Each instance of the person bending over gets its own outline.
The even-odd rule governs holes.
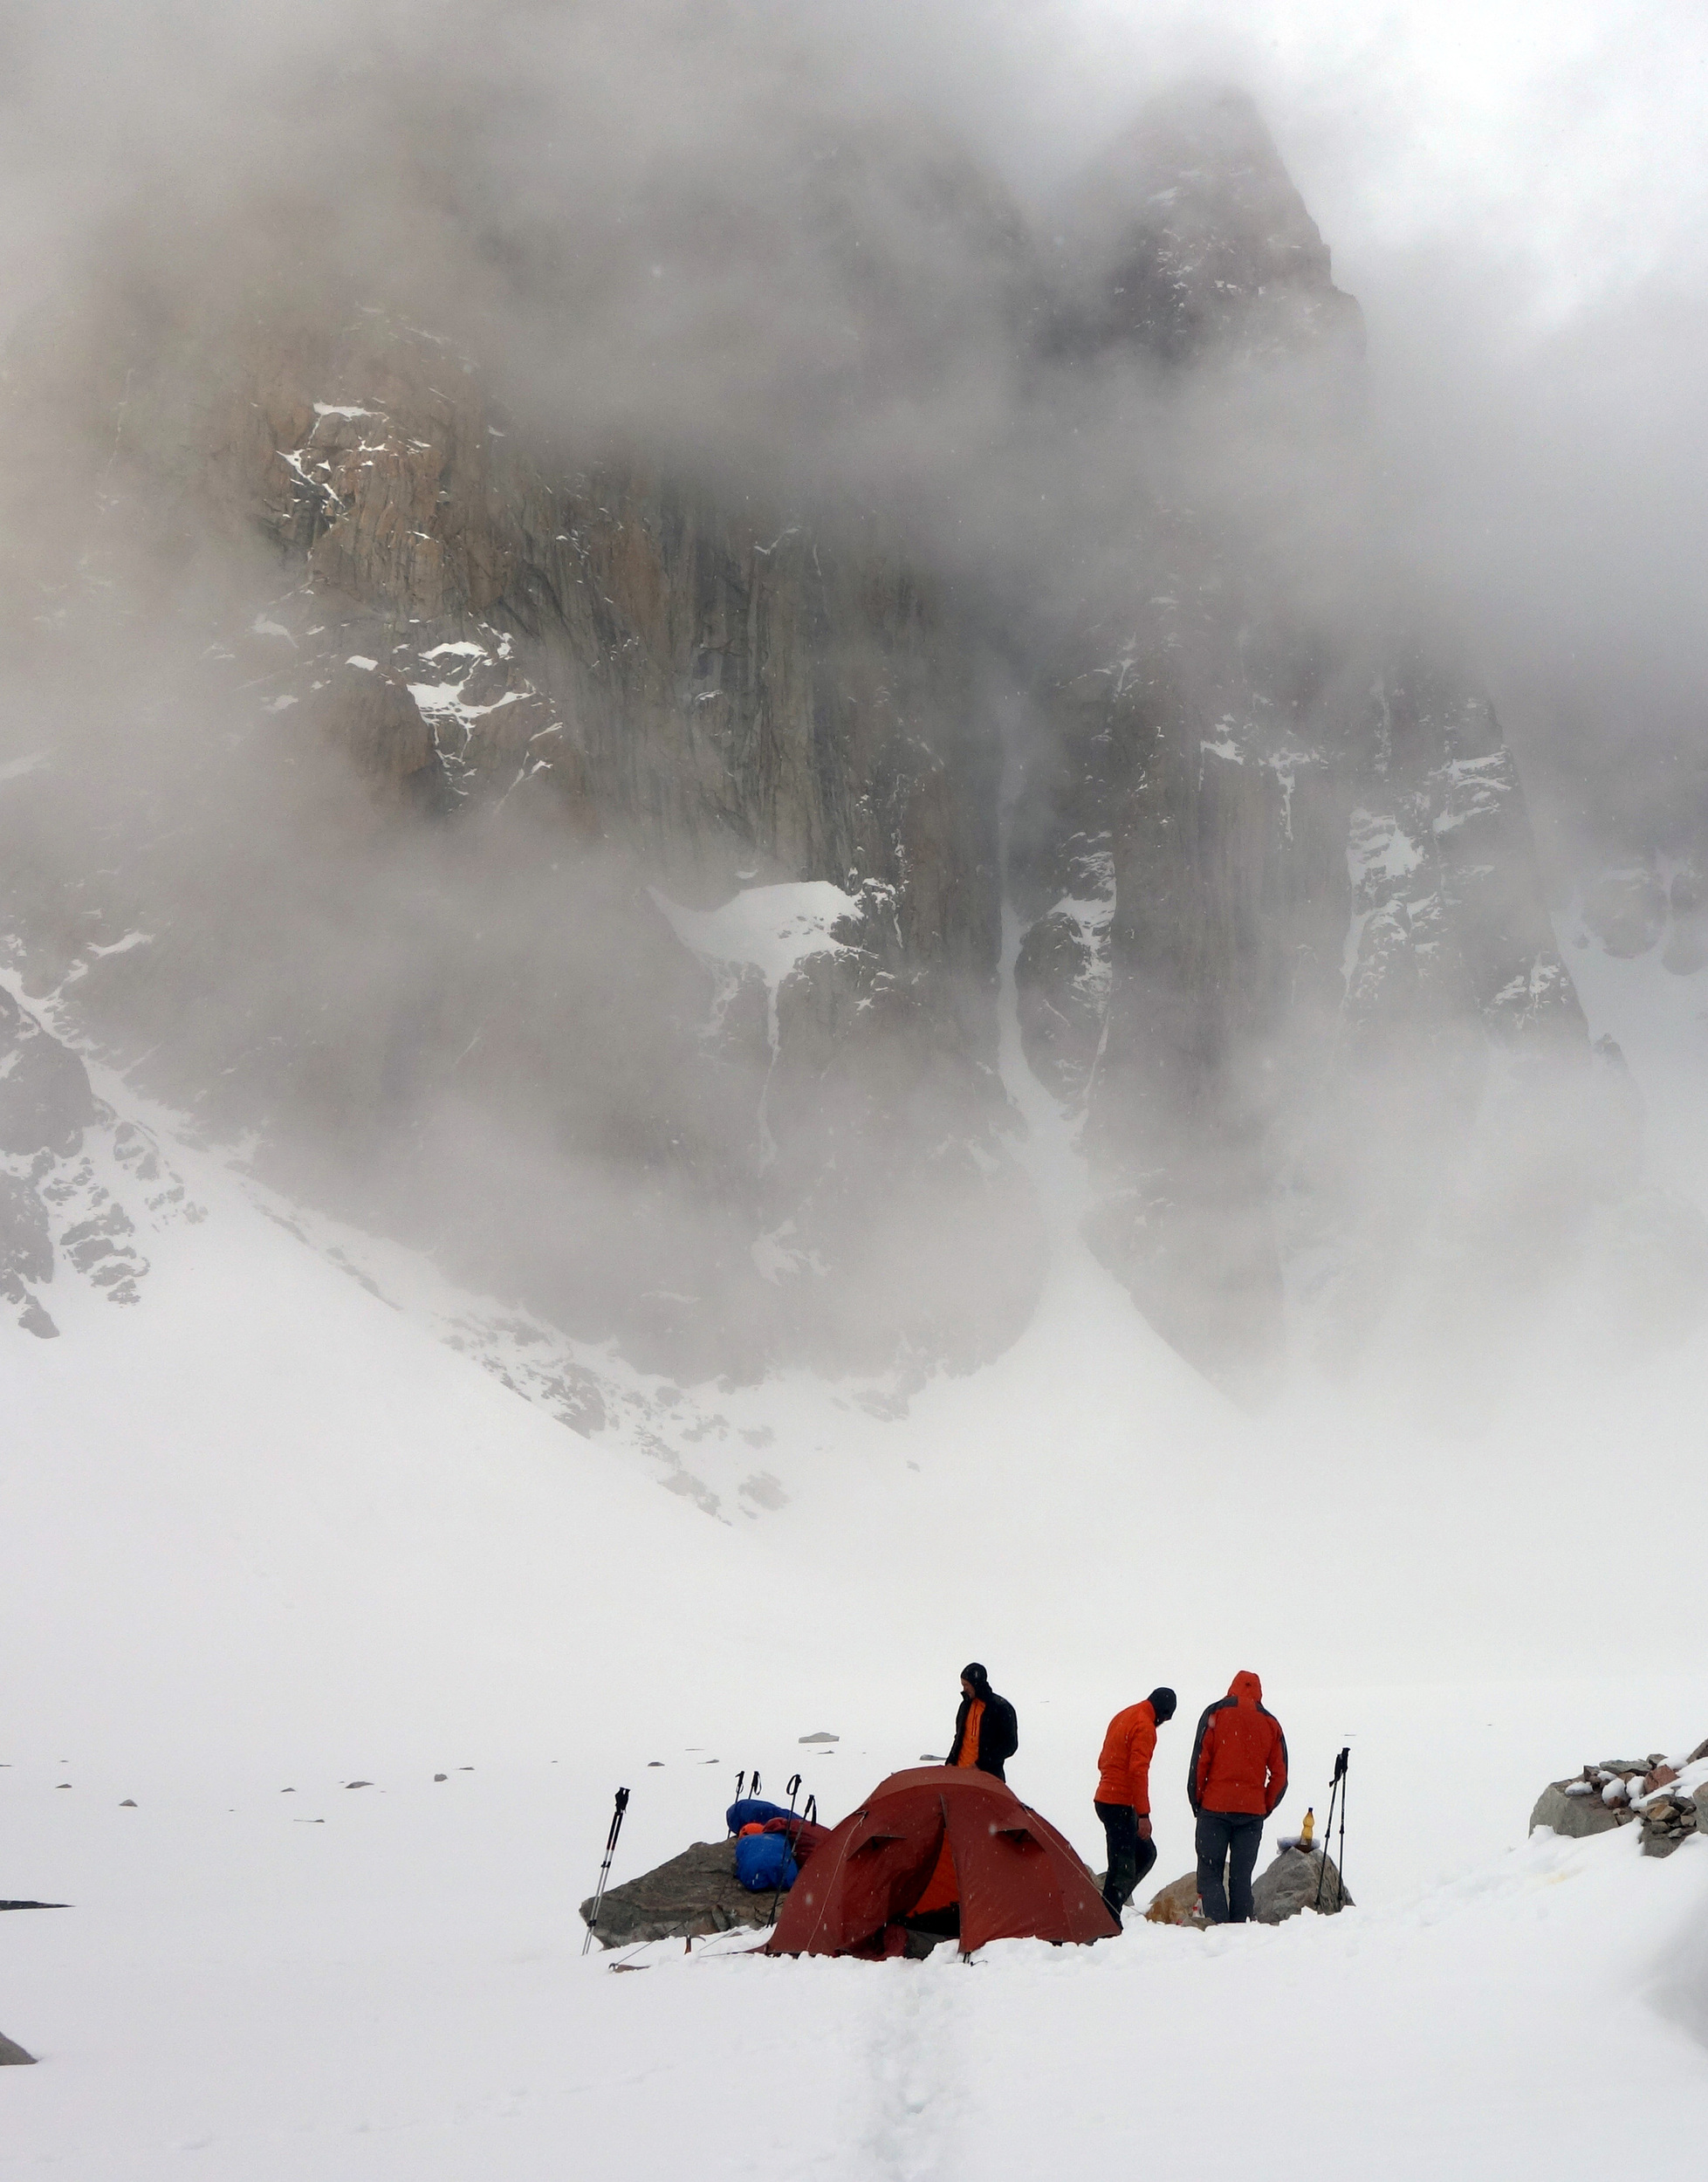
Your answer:
[[[1149,1776],[1158,1727],[1174,1717],[1177,1701],[1172,1689],[1158,1687],[1146,1698],[1119,1712],[1108,1724],[1099,1760],[1100,1773],[1094,1808],[1104,1828],[1107,1845],[1107,1870],[1103,1898],[1118,1925],[1124,1907],[1157,1859],[1150,1815]]]

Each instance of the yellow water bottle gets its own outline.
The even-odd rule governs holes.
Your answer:
[[[1314,1808],[1310,1808],[1306,1813],[1301,1829],[1300,1847],[1308,1851],[1314,1844]]]

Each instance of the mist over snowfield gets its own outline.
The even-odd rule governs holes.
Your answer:
[[[1693,2143],[1708,2078],[1708,1845],[1524,1835],[1542,1784],[1617,1752],[1684,1753],[1708,1736],[1702,1393],[1708,1382],[1708,788],[1702,641],[1705,26],[1694,10],[1142,6],[309,4],[276,19],[209,4],[18,9],[0,36],[0,1896],[75,1904],[0,1917],[0,2027],[43,2063],[0,2072],[0,2172],[51,2158],[92,2175],[534,2176],[594,2159],[652,2175],[1014,2176],[1142,2162],[1234,2174],[1508,2177],[1581,2163],[1586,2145]],[[1130,1924],[1108,1945],[888,1966],[579,1952],[614,1787],[633,1788],[615,1879],[719,1834],[737,1768],[801,1774],[828,1817],[945,1740],[967,1657],[1019,1708],[1013,1784],[1101,1868],[1093,1762],[1107,1718],[1158,1681],[1181,1691],[1156,1762],[1156,1886],[1192,1863],[1183,1774],[1197,1712],[1252,1667],[1290,1738],[1289,1832],[1350,1746],[1349,1918],[1203,1935]]]

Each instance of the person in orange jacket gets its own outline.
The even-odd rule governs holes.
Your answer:
[[[1156,1860],[1150,1815],[1149,1774],[1158,1727],[1172,1718],[1177,1706],[1174,1691],[1159,1686],[1145,1699],[1122,1711],[1109,1722],[1099,1760],[1100,1772],[1094,1808],[1105,1829],[1107,1865],[1103,1899],[1118,1925],[1125,1904]]]
[[[1234,1676],[1227,1696],[1207,1707],[1199,1722],[1189,1772],[1188,1794],[1197,1821],[1197,1877],[1204,1913],[1211,1923],[1249,1921],[1252,1906],[1252,1881],[1265,1821],[1282,1799],[1287,1785],[1287,1747],[1279,1723],[1263,1707],[1261,1682],[1255,1673],[1243,1671]]]

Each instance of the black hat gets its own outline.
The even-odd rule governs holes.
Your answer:
[[[1156,1719],[1159,1724],[1172,1719],[1176,1709],[1176,1696],[1173,1690],[1165,1686],[1160,1686],[1150,1692],[1149,1701]]]
[[[974,1661],[962,1670],[962,1679],[971,1684],[974,1689],[981,1693],[988,1690],[989,1685],[987,1671],[982,1664]]]

